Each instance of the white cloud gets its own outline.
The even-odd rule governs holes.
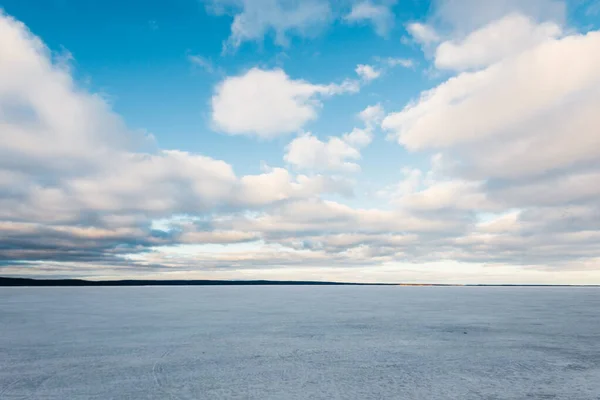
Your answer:
[[[387,198],[394,206],[406,212],[415,212],[419,213],[428,212],[436,213],[440,211],[449,212],[449,215],[459,215],[465,212],[478,213],[501,210],[502,204],[492,200],[486,192],[484,182],[473,181],[444,176],[440,173],[445,169],[441,154],[435,154],[430,161],[430,170],[426,171],[416,168],[404,167],[401,171],[403,177],[400,181],[381,190],[376,194],[382,197]]]
[[[398,142],[412,150],[435,148],[446,148],[461,156],[462,165],[478,177],[508,177],[537,175],[596,160],[600,154],[600,136],[594,127],[600,124],[597,111],[600,106],[600,53],[594,50],[600,46],[600,32],[591,32],[585,35],[573,35],[560,39],[549,39],[515,57],[493,65],[482,71],[463,73],[422,94],[418,101],[407,106],[401,112],[389,114],[383,121],[384,128],[390,130]]]
[[[389,57],[384,60],[384,61],[388,66],[392,67],[401,66],[405,68],[413,68],[415,65],[415,61],[411,59],[399,58]]]
[[[274,168],[260,175],[250,175],[242,177],[240,181],[240,188],[235,197],[235,201],[242,207],[250,205],[253,206],[259,206],[294,199],[310,198],[316,196],[321,193],[337,193],[343,195],[351,195],[352,191],[351,185],[346,181],[327,177],[319,175],[313,176],[299,175],[294,178],[285,168]]]
[[[391,211],[375,209],[357,209],[332,201],[326,201],[318,199],[308,199],[294,202],[289,202],[266,213],[249,216],[235,216],[224,218],[214,222],[218,229],[257,232],[263,232],[264,237],[274,239],[287,237],[291,234],[300,239],[307,234],[311,235],[317,233],[321,236],[342,233],[355,233],[384,234],[393,233],[402,234],[424,232],[443,232],[461,228],[461,223],[457,221],[418,217],[401,211]]]
[[[309,133],[305,133],[293,140],[286,148],[286,153],[284,158],[286,162],[302,169],[327,170],[337,170],[351,172],[360,170],[360,165],[348,160],[356,160],[360,158],[360,152],[350,144],[340,138],[334,137],[329,138],[325,143]]]
[[[245,41],[261,41],[265,35],[271,33],[275,34],[275,42],[280,45],[287,46],[289,41],[289,36],[293,35],[303,37],[310,36],[321,30],[328,24],[332,17],[332,12],[328,1],[320,0],[212,0],[212,10],[218,13],[229,12],[235,14],[231,28],[231,34],[227,42],[227,48],[234,49],[238,47]]]
[[[454,181],[438,182],[434,183],[422,191],[414,191],[414,187],[410,187],[412,191],[398,199],[398,203],[401,207],[413,210],[441,210],[445,209],[456,210],[467,210],[471,212],[479,212],[484,211],[497,210],[499,206],[490,201],[484,191],[481,183],[459,180],[452,180]]]
[[[109,148],[126,148],[140,144],[143,140],[130,133],[124,134],[126,129],[121,119],[108,108],[106,102],[99,96],[79,92],[61,58],[53,65],[50,52],[39,39],[31,34],[23,24],[0,13],[0,119],[2,134],[0,138],[0,163],[15,172],[26,170],[31,173],[37,165],[44,165],[43,170],[47,171],[57,169],[70,172],[73,164],[90,169]]]
[[[390,9],[391,4],[373,4],[370,0],[358,2],[353,4],[350,12],[344,16],[344,20],[350,23],[357,23],[367,21],[373,25],[377,34],[381,36],[387,36],[394,24],[394,16]]]
[[[161,151],[155,155],[126,153],[113,155],[109,163],[102,166],[102,170],[94,174],[72,179],[65,183],[64,191],[71,194],[77,201],[77,208],[107,212],[117,212],[129,209],[142,210],[160,215],[176,212],[196,212],[209,209],[216,206],[221,202],[225,202],[233,195],[232,191],[237,179],[231,166],[225,162],[202,156],[179,151]]]
[[[369,65],[360,64],[356,67],[355,71],[362,79],[366,81],[370,81],[376,79],[381,76],[381,71],[376,70],[373,66]]]
[[[414,168],[404,167],[401,171],[403,175],[403,179],[396,183],[388,186],[376,192],[377,196],[391,200],[393,202],[402,197],[416,192],[423,186],[423,174],[420,169]]]
[[[254,68],[239,76],[228,77],[218,85],[212,99],[212,118],[216,127],[226,133],[231,134],[254,135],[265,138],[270,138],[300,130],[304,124],[315,119],[321,106],[320,97],[357,91],[359,87],[355,81],[345,81],[341,84],[317,85],[301,80],[291,79],[282,69],[266,70]]]
[[[322,93],[329,96],[334,95],[349,93],[351,94],[359,92],[361,87],[361,82],[357,80],[353,79],[344,79],[341,84],[337,84],[333,83],[323,86]]]
[[[364,122],[367,127],[372,128],[377,124],[379,124],[384,117],[385,113],[383,108],[380,103],[370,106],[369,106],[359,113],[359,118]]]
[[[441,69],[465,70],[485,66],[537,44],[546,38],[559,36],[566,21],[566,8],[564,0],[504,0],[490,1],[468,0],[433,0],[430,12],[425,21],[406,24],[406,28],[414,41],[420,44],[428,58],[436,59],[436,66]],[[436,51],[438,44],[440,48]]]
[[[519,218],[521,213],[520,211],[510,211],[504,213],[496,214],[490,219],[477,224],[476,230],[483,233],[492,233],[496,234],[501,233],[506,233],[519,232],[522,228]]]
[[[437,48],[435,54],[435,64],[437,68],[446,69],[463,70],[484,67],[502,60],[506,58],[535,46],[549,39],[561,36],[562,30],[560,26],[553,22],[548,22],[537,24],[529,18],[520,14],[510,14],[505,17],[471,33],[462,40],[452,40],[441,43]]]
[[[357,149],[364,147],[370,144],[373,138],[373,134],[371,129],[369,127],[365,128],[355,128],[350,132],[342,135],[342,141],[353,147]]]
[[[310,133],[304,133],[293,140],[286,148],[285,161],[297,168],[313,170],[325,170],[351,172],[360,171],[360,166],[355,162],[361,158],[360,149],[370,144],[373,138],[373,130],[383,116],[383,108],[379,104],[368,107],[357,115],[365,124],[365,128],[356,128],[340,137],[331,137],[326,141],[322,141]]]
[[[438,42],[440,38],[434,28],[428,25],[418,22],[409,23],[409,24],[405,27],[414,40],[423,45],[427,45]]]

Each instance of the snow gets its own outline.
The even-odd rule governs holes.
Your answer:
[[[0,288],[0,399],[319,399],[600,399],[600,289],[587,288],[419,287],[246,286],[238,287]]]

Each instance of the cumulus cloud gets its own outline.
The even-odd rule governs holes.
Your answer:
[[[373,234],[439,233],[451,231],[457,231],[463,228],[460,221],[452,220],[436,220],[432,218],[422,218],[400,211],[392,211],[376,209],[356,209],[337,202],[318,199],[310,199],[286,203],[281,206],[266,213],[249,216],[232,216],[215,221],[216,226],[222,229],[262,232],[266,239],[276,239],[290,236],[300,238],[307,234],[312,235],[325,236],[329,234],[353,233],[358,232]]]
[[[237,176],[229,164],[203,155],[180,151],[158,149],[149,137],[130,130],[101,97],[78,88],[67,69],[53,61],[50,50],[21,23],[5,15],[0,15],[0,194],[0,245],[3,260],[71,261],[122,264],[124,255],[148,250],[152,246],[176,242],[177,234],[157,231],[152,228],[152,220],[179,214],[201,215],[218,210],[258,209],[274,204],[317,196],[321,192],[351,194],[351,189],[347,182],[323,176],[295,176],[280,167],[259,175]],[[319,86],[320,91],[330,90]]]
[[[595,128],[600,122],[593,111],[599,107],[600,81],[597,56],[591,49],[598,46],[598,31],[555,38],[551,37],[516,54],[511,54],[479,71],[461,73],[428,92],[401,112],[388,115],[383,124],[401,144],[410,149],[438,149],[456,163],[445,171],[454,177],[404,196],[396,196],[396,205],[433,212],[441,207],[502,214],[502,210],[518,209],[523,211],[503,216],[492,225],[476,226],[472,233],[451,243],[454,258],[467,256],[477,261],[490,257],[475,253],[473,249],[495,253],[497,262],[518,263],[575,268],[576,262],[597,256],[597,252],[588,246],[588,240],[598,232],[598,208],[593,199],[598,196],[595,181],[599,178],[600,132]],[[457,246],[464,249],[456,253]]]
[[[600,207],[597,202],[600,173],[599,109],[600,85],[599,32],[577,34],[532,12],[502,14],[461,34],[436,34],[428,40],[447,44],[442,64],[457,74],[424,93],[401,110],[387,114],[379,103],[360,112],[354,130],[323,140],[312,134],[299,135],[286,148],[285,161],[302,175],[280,167],[266,168],[260,174],[239,176],[229,164],[198,153],[160,149],[147,133],[131,131],[102,97],[79,88],[68,69],[24,25],[4,15],[0,16],[0,268],[2,274],[101,277],[242,277],[355,279],[356,267],[384,280],[402,280],[404,275],[428,281],[513,281],[586,283],[586,279],[599,279]],[[317,115],[324,97],[358,90],[358,81],[321,85],[291,78],[281,70],[254,70],[223,80],[213,96],[213,123],[226,133],[273,137],[283,132],[297,132]],[[328,174],[357,171],[361,152],[381,125],[408,151],[434,152],[429,169],[407,165],[410,156],[400,162],[397,182],[380,191],[386,207],[352,207],[339,201],[325,200],[326,194],[352,196],[354,188],[352,180]],[[489,32],[505,32],[501,39]]]
[[[353,4],[350,12],[343,17],[344,20],[349,23],[356,23],[367,22],[373,25],[376,33],[381,36],[387,36],[394,24],[394,15],[391,11],[390,8],[393,4],[373,4],[370,0],[358,2]]]
[[[474,215],[484,213],[503,211],[505,203],[492,200],[486,190],[484,181],[474,181],[443,175],[447,168],[441,154],[438,153],[431,157],[430,164],[430,169],[426,171],[418,168],[405,167],[401,169],[402,178],[398,182],[379,191],[377,195],[387,199],[396,207],[407,212],[415,212],[420,214],[427,213],[440,216],[440,212],[447,212],[456,216],[466,213]]]
[[[355,71],[363,80],[368,81],[370,81],[376,79],[381,76],[381,71],[376,70],[373,66],[370,65],[360,64],[356,67]]]
[[[0,139],[0,158],[9,173],[25,172],[33,173],[36,166],[42,167],[37,172],[61,170],[71,172],[73,163],[85,168],[92,168],[108,149],[135,147],[143,139],[131,133],[123,134],[126,129],[121,119],[108,108],[106,102],[100,96],[82,93],[77,90],[68,70],[62,63],[53,64],[50,52],[39,39],[31,34],[23,24],[0,13],[0,83],[0,97],[2,132]]]
[[[482,184],[478,182],[465,181],[461,180],[451,180],[453,181],[439,182],[431,185],[421,191],[414,191],[414,188],[408,193],[399,199],[399,203],[401,207],[415,210],[441,210],[445,209],[460,210],[467,210],[472,212],[497,210],[499,207],[488,199],[482,188]]]
[[[533,0],[529,1],[509,0],[501,0],[490,2],[485,2],[474,0],[435,0],[431,6],[431,12],[424,21],[410,23],[405,26],[414,41],[421,45],[427,57],[433,59],[436,68],[450,70],[468,70],[484,67],[542,42],[548,38],[555,38],[561,36],[564,30],[566,11],[565,3],[561,0]]]
[[[236,198],[241,206],[256,205],[260,206],[295,199],[310,198],[322,193],[335,193],[343,195],[352,195],[352,186],[347,181],[320,175],[313,176],[299,175],[294,178],[286,169],[280,168],[274,168],[265,173],[258,175],[248,175],[241,178],[241,188],[239,196]]]
[[[562,28],[554,22],[548,22],[537,24],[529,18],[520,14],[510,14],[471,33],[463,39],[457,41],[453,40],[445,41],[438,46],[435,52],[435,64],[437,68],[463,70],[484,67],[535,46],[549,39],[561,36]]]
[[[322,141],[310,133],[304,133],[293,140],[286,148],[285,161],[299,169],[357,172],[361,167],[355,162],[361,158],[360,149],[370,144],[373,137],[373,132],[378,121],[382,118],[384,113],[380,104],[369,106],[357,115],[366,125],[362,128],[356,128],[340,137],[331,137],[326,141]]]
[[[347,171],[351,172],[360,170],[360,165],[348,160],[355,160],[360,158],[360,154],[358,150],[342,139],[335,137],[329,138],[325,143],[310,133],[305,133],[293,140],[287,147],[287,152],[284,158],[286,162],[303,169],[330,170],[334,170]]]
[[[351,132],[343,134],[341,140],[356,149],[359,149],[368,146],[371,142],[373,138],[373,133],[371,128],[368,126],[365,128],[354,128]]]
[[[231,134],[254,135],[265,138],[269,138],[298,131],[304,124],[315,119],[322,104],[320,99],[324,96],[329,96],[342,93],[355,92],[359,89],[358,84],[352,81],[345,81],[340,84],[319,85],[310,83],[303,80],[293,80],[282,69],[266,70],[254,68],[241,75],[227,78],[218,85],[212,99],[212,119],[216,127],[226,133]]]
[[[434,55],[437,67],[458,71],[457,75],[426,91],[400,111],[388,114],[381,123],[393,139],[411,151],[438,151],[443,159],[444,176],[440,176],[440,165],[432,170],[406,169],[402,181],[379,192],[400,209],[422,215],[454,216],[469,221],[467,233],[438,240],[432,257],[474,262],[518,264],[529,268],[560,269],[597,268],[598,251],[590,245],[600,230],[599,209],[594,199],[598,195],[595,184],[600,170],[600,131],[595,128],[600,122],[594,111],[600,107],[600,60],[593,49],[600,45],[600,32],[594,31],[584,34],[569,32],[559,23],[545,21],[543,13],[514,13],[515,2],[504,2],[511,12],[494,19],[459,38],[442,41]]]
[[[406,28],[408,32],[412,37],[415,41],[423,45],[427,45],[438,42],[440,38],[434,28],[426,24],[421,23],[417,22],[412,22],[407,25]]]
[[[452,149],[460,153],[462,162],[472,169],[474,176],[495,177],[533,176],[597,160],[600,136],[594,127],[599,124],[597,114],[600,85],[600,58],[595,50],[600,44],[600,32],[591,32],[584,35],[577,34],[558,39],[549,39],[525,52],[480,71],[463,73],[424,93],[419,100],[399,112],[390,114],[384,119],[383,124],[401,144],[412,150],[432,148]]]
[[[384,117],[385,113],[383,108],[380,103],[374,104],[376,105],[369,106],[359,113],[359,117],[365,124],[368,128],[372,129],[375,125],[379,124]]]

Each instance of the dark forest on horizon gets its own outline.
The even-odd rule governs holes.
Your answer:
[[[428,283],[369,283],[347,282],[307,281],[282,281],[260,280],[121,280],[95,281],[80,279],[37,279],[17,277],[0,277],[0,287],[80,287],[87,286],[91,287],[114,286],[251,286],[266,285],[270,286],[283,285],[293,285],[334,286],[425,286],[448,287],[460,287],[462,286],[473,287],[483,286],[488,287],[600,287],[597,285],[555,285],[533,284],[450,284]]]

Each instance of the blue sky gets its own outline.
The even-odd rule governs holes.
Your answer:
[[[309,0],[190,0],[134,2],[54,0],[0,1],[0,124],[0,275],[101,278],[320,279],[354,281],[417,282],[600,283],[600,210],[597,200],[600,188],[600,121],[596,115],[600,90],[599,38],[600,2],[589,0],[551,0],[478,2],[473,0]]]

